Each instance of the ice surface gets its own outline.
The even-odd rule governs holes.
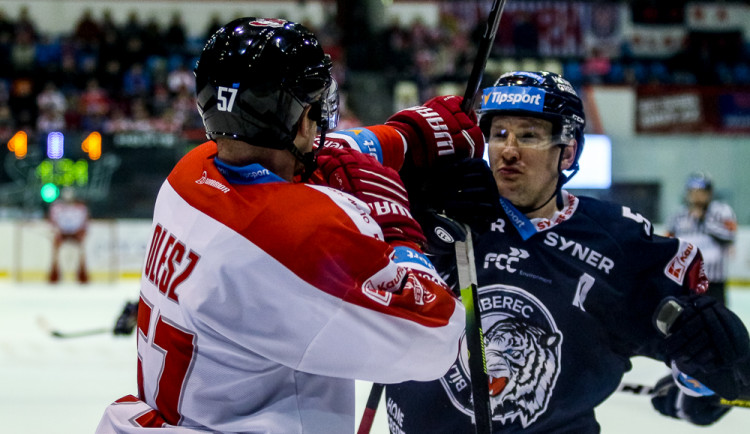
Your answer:
[[[0,431],[10,434],[92,434],[103,411],[110,402],[126,394],[136,393],[136,357],[134,336],[118,337],[107,334],[67,339],[54,338],[41,326],[46,322],[47,326],[67,333],[112,326],[126,301],[137,299],[138,283],[134,281],[109,285],[95,284],[84,286],[65,283],[55,286],[6,282],[0,282],[0,413],[3,422]],[[701,428],[662,416],[653,410],[647,397],[618,393],[596,410],[604,433],[737,433],[750,431],[750,409],[736,408],[713,427]],[[626,381],[651,385],[668,371],[663,364],[643,358],[634,359],[634,368],[626,377]],[[730,289],[728,303],[750,325],[750,289]],[[361,415],[369,392],[369,383],[357,382],[357,416]],[[383,399],[372,430],[373,434],[388,434]]]

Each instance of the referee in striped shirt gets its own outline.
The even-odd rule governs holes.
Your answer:
[[[709,176],[703,173],[690,174],[686,183],[686,196],[685,205],[669,221],[667,229],[668,235],[676,237],[692,243],[698,247],[702,252],[709,284],[708,294],[726,304],[725,289],[727,277],[727,262],[730,249],[735,239],[737,228],[737,220],[733,209],[727,204],[713,199],[713,185]]]

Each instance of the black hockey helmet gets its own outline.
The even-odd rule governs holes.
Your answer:
[[[315,35],[302,25],[284,20],[248,17],[234,20],[221,28],[208,40],[195,67],[197,105],[205,126],[207,137],[212,140],[219,136],[231,137],[254,145],[278,149],[288,149],[300,159],[301,155],[293,144],[299,120],[306,107],[313,105],[309,116],[323,127],[334,128],[338,114],[337,89],[331,75],[332,60],[324,52]]]
[[[515,71],[501,75],[492,87],[484,88],[480,107],[478,111],[480,128],[488,138],[493,117],[498,115],[534,117],[550,121],[553,125],[553,138],[560,144],[567,144],[571,138],[575,138],[578,144],[575,160],[571,169],[573,173],[564,178],[565,183],[578,171],[578,162],[583,149],[584,139],[585,116],[582,102],[572,85],[559,74],[548,72]]]

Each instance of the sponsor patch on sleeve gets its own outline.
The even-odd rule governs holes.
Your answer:
[[[682,285],[687,274],[690,265],[697,254],[698,250],[693,244],[681,240],[676,254],[667,264],[664,270],[665,275],[670,279],[676,282],[677,284]]]

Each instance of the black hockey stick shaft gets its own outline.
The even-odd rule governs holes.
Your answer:
[[[375,415],[380,402],[381,397],[384,387],[384,385],[380,383],[373,383],[359,427],[356,434],[369,434],[372,427]]]
[[[618,387],[617,391],[632,394],[650,396],[655,393],[654,387],[648,385],[633,383],[621,383]],[[722,398],[720,398],[719,404],[723,406],[750,408],[750,399],[744,399],[742,398],[734,400],[729,400]]]
[[[63,332],[56,330],[51,330],[50,333],[53,337],[62,338],[72,338],[89,336],[101,334],[105,334],[112,333],[112,328],[97,328],[95,329],[83,330],[79,331],[69,332]]]
[[[466,337],[469,371],[471,382],[476,434],[488,434],[492,432],[492,418],[483,334],[479,305],[476,268],[474,258],[472,234],[469,225],[464,225],[466,236],[465,241],[455,243],[459,285],[461,289],[461,297],[466,313]]]
[[[489,12],[485,30],[482,36],[468,81],[461,107],[463,112],[469,113],[473,107],[480,87],[485,67],[493,46],[500,20],[506,1],[504,0],[494,0],[491,8]]]
[[[82,330],[73,332],[63,332],[52,328],[46,318],[39,316],[36,322],[40,328],[54,337],[59,338],[71,338],[82,337],[100,334],[111,333],[114,331],[110,328],[106,328],[106,327]]]

